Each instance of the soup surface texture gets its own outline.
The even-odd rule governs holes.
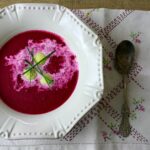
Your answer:
[[[70,97],[74,90],[77,83],[79,71],[76,56],[70,49],[67,45],[62,37],[53,33],[45,31],[35,30],[20,33],[12,38],[3,45],[0,50],[0,98],[10,107],[15,110],[23,113],[32,114],[40,114],[48,112],[54,110],[60,106]]]

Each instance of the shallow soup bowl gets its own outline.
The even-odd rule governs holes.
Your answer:
[[[41,30],[51,32],[61,36],[75,55],[76,55],[77,59],[79,72],[78,79],[76,86],[73,92],[66,102],[59,107],[49,112],[35,115],[22,113],[14,110],[9,107],[0,99],[0,135],[9,138],[43,137],[58,138],[63,136],[67,134],[76,123],[96,104],[100,101],[104,89],[103,84],[102,57],[102,46],[100,41],[97,35],[79,19],[68,9],[62,6],[49,4],[15,4],[17,5],[12,5],[1,10],[0,15],[0,48],[10,39],[16,35],[23,32],[31,30]]]

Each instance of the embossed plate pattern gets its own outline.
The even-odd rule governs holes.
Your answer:
[[[0,47],[9,39],[16,34],[24,31],[37,29],[50,31],[60,35],[64,38],[66,42],[73,51],[77,55],[77,59],[79,64],[79,77],[77,85],[73,93],[67,102],[57,109],[48,113],[39,115],[28,115],[19,113],[7,107],[1,100],[0,105],[0,136],[3,137],[12,139],[27,138],[58,138],[63,136],[67,134],[70,130],[86,112],[90,110],[101,98],[103,91],[103,83],[102,60],[102,48],[101,43],[97,35],[90,29],[81,21],[68,9],[62,6],[55,5],[51,4],[15,4],[17,5],[12,5],[1,10],[0,11]]]

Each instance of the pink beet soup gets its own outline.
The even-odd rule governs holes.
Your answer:
[[[70,49],[67,45],[62,37],[53,33],[45,31],[35,30],[20,33],[12,38],[1,47],[0,52],[0,96],[4,103],[13,109],[22,113],[31,114],[40,114],[48,112],[53,110],[57,108],[63,104],[70,97],[74,90],[76,86],[79,74],[77,60],[76,56]],[[48,58],[44,58],[50,54],[51,54]],[[36,64],[41,61],[43,63]],[[37,65],[34,68],[33,65]]]

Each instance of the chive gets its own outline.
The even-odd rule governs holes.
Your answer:
[[[35,67],[36,70],[45,80],[47,82],[47,85],[49,86],[48,78],[46,76],[44,76],[43,72],[38,65]],[[27,63],[32,67],[32,65],[33,63],[36,63],[35,59],[34,58],[33,48],[31,52],[27,46],[27,49],[32,58],[32,63],[29,62],[28,60]],[[36,68],[36,67],[38,67]],[[38,69],[37,69],[38,68]]]
[[[28,70],[23,73],[23,75],[29,71],[37,66],[44,60],[51,56],[55,51],[56,50],[53,51],[47,55],[41,60],[35,64],[31,66]]]
[[[43,59],[36,63],[35,59],[34,58],[33,49],[31,52],[30,50],[27,46],[27,49],[32,59],[32,62],[30,62],[27,60],[24,61],[31,67],[23,73],[23,75],[29,71],[34,68],[40,75],[44,78],[48,85],[49,87],[49,81],[47,80],[49,80],[43,73],[43,72],[38,65],[40,63],[42,63],[40,62],[46,59],[52,55],[55,51],[56,50],[53,51],[49,54],[43,58]],[[34,64],[35,63],[37,64]]]
[[[48,87],[49,85],[48,80],[46,76],[45,77],[41,69],[39,67],[37,70],[36,66],[34,69],[44,78],[47,83]],[[32,67],[32,64],[27,60],[24,61]]]
[[[27,46],[27,49],[30,55],[31,55],[32,61],[31,61],[33,65],[34,61],[34,53],[33,48],[31,52]]]
[[[33,64],[34,63],[34,53],[33,53],[33,48],[31,52],[27,46],[28,53],[31,55],[32,60],[31,63]],[[31,75],[30,75],[30,83],[31,83]],[[32,74],[30,73],[30,74]],[[26,61],[27,62],[27,61]]]

